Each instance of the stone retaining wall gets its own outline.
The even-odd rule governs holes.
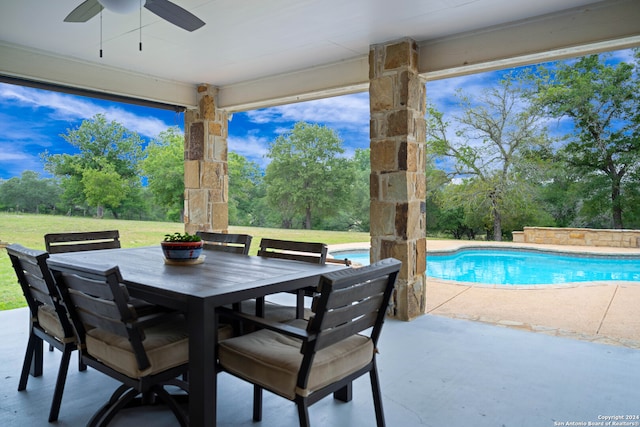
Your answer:
[[[640,230],[600,229],[572,228],[534,227],[524,227],[524,231],[518,232],[513,232],[513,242],[520,243],[528,243],[583,246],[634,248],[640,247]]]

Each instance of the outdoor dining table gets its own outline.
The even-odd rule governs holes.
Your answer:
[[[280,292],[295,290],[318,283],[321,274],[346,267],[335,265],[318,265],[304,262],[227,253],[215,251],[205,251],[203,263],[190,265],[169,265],[165,263],[160,245],[153,247],[103,250],[57,254],[50,256],[53,263],[67,263],[72,265],[105,266],[119,266],[124,281],[131,295],[153,303],[183,311],[187,316],[189,338],[189,421],[191,426],[216,426],[216,402],[217,388],[215,362],[218,324],[216,313],[217,307]]]

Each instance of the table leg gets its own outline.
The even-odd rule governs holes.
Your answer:
[[[199,299],[194,299],[189,303],[188,316],[189,340],[189,422],[190,426],[216,427],[216,396],[217,382],[215,365],[216,357],[217,327],[217,321],[214,308]]]

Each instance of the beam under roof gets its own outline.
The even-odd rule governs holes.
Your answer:
[[[419,69],[425,80],[437,79],[564,58],[598,52],[640,46],[640,0],[608,0],[556,14],[547,15],[436,40],[417,40],[421,50]],[[103,65],[65,57],[6,43],[0,43],[0,74],[60,87],[78,88],[89,92],[109,94],[187,108],[196,107],[196,84],[165,80],[149,75],[136,73]],[[363,91],[368,87],[368,57],[363,55],[345,61],[220,87],[218,95],[218,106],[230,112],[242,111]]]

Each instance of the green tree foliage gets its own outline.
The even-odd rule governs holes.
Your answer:
[[[54,212],[62,191],[57,182],[53,179],[41,179],[38,173],[33,171],[24,171],[20,177],[15,177],[1,183],[0,186],[0,204],[6,208],[22,212],[39,213],[47,213]]]
[[[229,152],[228,156],[229,190],[229,223],[232,225],[264,225],[264,219],[261,218],[264,212],[259,201],[265,197],[265,193],[262,182],[262,173],[257,163],[249,161],[244,157],[234,152]]]
[[[147,186],[153,197],[156,204],[163,207],[167,212],[166,219],[182,222],[184,206],[184,136],[178,128],[174,127],[161,132],[156,139],[150,141],[144,152],[146,156],[140,163],[141,168],[147,178]]]
[[[638,52],[636,50],[636,61],[632,64],[621,62],[615,65],[608,64],[605,56],[592,55],[581,58],[574,63],[559,63],[556,68],[542,68],[536,76],[538,87],[537,100],[551,116],[570,120],[574,127],[573,132],[567,136],[568,142],[560,152],[561,159],[578,173],[584,190],[584,203],[582,211],[594,226],[603,213],[610,212],[609,226],[623,229],[625,209],[630,207],[629,202],[636,201],[635,197],[625,197],[625,193],[633,193],[638,186],[640,154],[640,86]]]
[[[62,138],[79,150],[79,154],[58,154],[54,155],[44,154],[45,169],[61,179],[61,185],[64,190],[64,198],[75,206],[86,203],[97,209],[97,216],[101,217],[102,207],[109,209],[116,219],[123,199],[120,195],[124,188],[136,188],[140,186],[139,171],[139,162],[142,157],[142,141],[137,133],[128,131],[125,127],[114,121],[108,122],[103,115],[98,114],[91,119],[83,121],[79,127],[67,131]],[[115,183],[112,187],[100,189],[95,188],[99,181]],[[114,181],[116,175],[118,180]]]
[[[108,206],[114,209],[118,208],[127,196],[129,190],[127,181],[120,176],[114,169],[114,165],[106,164],[98,169],[86,169],[83,174],[81,182],[83,186],[87,203],[91,206]],[[98,217],[102,217],[102,213],[98,212]]]
[[[326,216],[332,215],[344,208],[350,193],[350,184],[353,180],[353,168],[348,159],[339,157],[344,151],[341,141],[334,131],[324,126],[300,122],[295,124],[292,130],[280,136],[270,144],[268,155],[271,161],[266,170],[265,179],[267,186],[267,197],[269,204],[281,214],[283,228],[292,228],[295,218],[301,218],[304,228],[311,230],[313,215]]]
[[[370,225],[370,176],[371,172],[370,155],[370,148],[364,149],[356,149],[352,160],[354,171],[354,175],[352,187],[352,194],[350,198],[351,206],[349,210],[349,220],[348,229],[358,231],[369,231]]]
[[[516,172],[516,167],[526,161],[522,153],[535,147],[543,147],[549,144],[545,129],[540,123],[539,110],[525,103],[521,88],[515,78],[507,77],[497,86],[486,90],[481,96],[473,99],[461,92],[457,93],[463,113],[453,117],[457,131],[453,135],[449,129],[449,123],[444,119],[444,115],[432,107],[428,107],[427,128],[427,142],[429,153],[449,161],[453,177],[464,180],[464,185],[448,191],[449,198],[440,202],[450,210],[461,206],[467,217],[467,225],[473,228],[481,224],[492,231],[492,238],[498,241],[502,239],[504,224],[512,219],[507,216],[514,216],[533,205],[532,200],[527,198],[533,193],[529,182]]]
[[[439,200],[442,199],[441,195],[450,179],[444,171],[436,167],[435,163],[436,159],[433,153],[428,153],[426,161],[426,227],[428,231],[436,231],[450,229],[450,221],[444,217],[444,209],[441,210]]]

